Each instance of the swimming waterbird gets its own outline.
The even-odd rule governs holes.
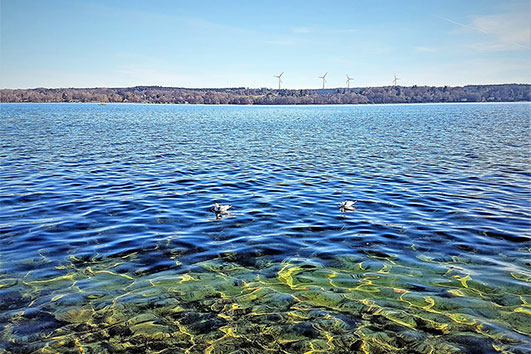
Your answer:
[[[220,205],[217,203],[215,203],[213,207],[209,210],[216,214],[216,217],[220,217],[223,214],[227,214],[229,209],[233,206],[229,204],[225,205]]]
[[[356,204],[357,200],[353,201],[348,201],[342,201],[339,205],[340,210],[341,212],[348,211],[355,211],[354,204]]]

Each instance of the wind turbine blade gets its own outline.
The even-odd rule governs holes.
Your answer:
[[[326,77],[327,73],[327,72],[322,76],[325,77]]]
[[[285,73],[283,72],[278,76],[280,77]]]

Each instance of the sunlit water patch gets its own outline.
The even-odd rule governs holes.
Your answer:
[[[0,352],[27,353],[181,353],[527,353],[531,345],[530,124],[529,104],[418,105],[402,106],[257,107],[58,104],[2,104],[0,126]],[[217,216],[209,210],[215,202],[233,205],[229,213]],[[354,210],[339,210],[340,201],[357,200]]]

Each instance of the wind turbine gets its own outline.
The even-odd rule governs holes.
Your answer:
[[[277,78],[278,78],[278,86],[279,84],[278,88],[280,91],[281,87],[281,82],[282,84],[281,76],[282,76],[284,72],[283,72],[279,75],[272,75]]]
[[[397,85],[397,81],[401,79],[397,77],[395,73],[394,75],[393,84],[393,86],[396,86]]]
[[[323,90],[325,87],[325,83],[327,82],[325,78],[327,74],[326,72],[323,76],[317,78],[321,78],[323,81],[323,88],[322,86]]]
[[[349,90],[350,86],[350,81],[354,79],[355,78],[350,78],[348,74],[346,74],[347,79],[346,81],[347,87]]]

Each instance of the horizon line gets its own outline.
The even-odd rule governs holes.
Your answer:
[[[472,84],[474,83],[453,86],[451,85],[433,85],[421,84],[407,85],[393,85],[393,84],[377,86],[343,87],[345,86],[322,88],[280,88],[282,89],[267,87],[230,86],[220,87],[190,87],[178,86],[148,85],[147,84],[130,86],[104,86],[82,87],[66,86],[60,87],[44,87],[44,86],[20,88],[0,88],[0,90],[26,90],[49,89],[124,89],[128,88],[151,87],[197,90],[203,90],[238,89],[266,89],[275,91],[292,90],[328,90],[345,89],[349,90],[369,88],[388,87],[455,87],[478,86],[489,86],[512,85],[531,85],[531,82],[521,83],[523,82],[509,82],[507,83]]]

